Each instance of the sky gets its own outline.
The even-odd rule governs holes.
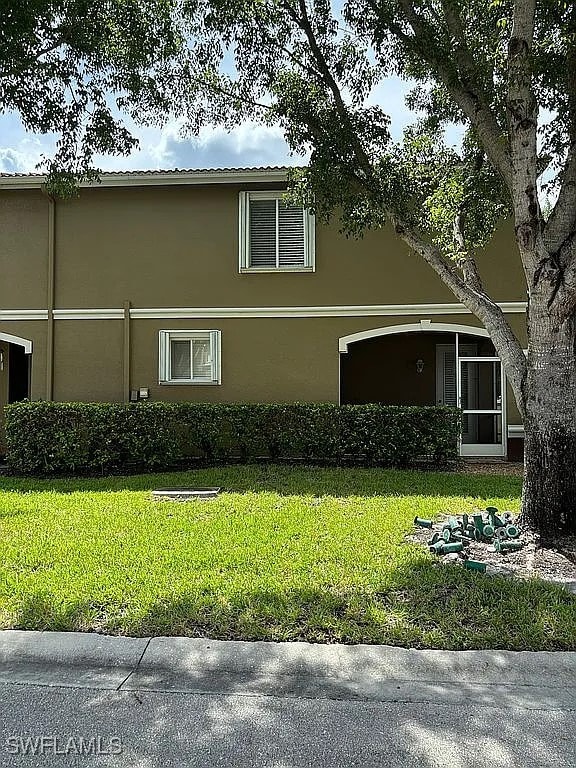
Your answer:
[[[197,138],[184,138],[180,135],[178,122],[170,122],[162,127],[148,127],[130,126],[139,141],[139,147],[128,156],[103,156],[95,158],[95,165],[103,171],[211,168],[302,164],[303,160],[300,156],[291,156],[280,129],[247,123],[240,125],[229,133],[220,128],[205,127]],[[26,132],[16,114],[2,114],[0,118],[0,172],[34,172],[43,155],[50,157],[54,152],[55,136],[33,134]],[[414,120],[414,115],[407,109],[404,100],[410,85],[392,76],[381,83],[372,94],[371,100],[378,103],[391,117],[393,138],[400,138],[405,126]]]

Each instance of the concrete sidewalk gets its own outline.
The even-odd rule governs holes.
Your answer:
[[[98,690],[247,695],[387,702],[430,702],[456,705],[473,700],[476,706],[523,709],[576,709],[576,653],[565,652],[453,651],[415,650],[384,646],[223,641],[188,638],[132,638],[76,633],[7,631],[0,632],[0,682]]]

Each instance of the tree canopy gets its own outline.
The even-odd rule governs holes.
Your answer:
[[[162,87],[182,48],[182,39],[176,26],[175,3],[170,0],[3,0],[0,5],[0,111],[18,113],[26,129],[32,133],[57,133],[57,150],[54,157],[46,159],[45,168],[62,191],[78,177],[93,175],[93,158],[95,154],[128,154],[138,142],[121,118],[122,112],[141,120],[156,119],[169,108],[162,94]]]
[[[400,234],[425,258],[462,301],[493,331],[495,321],[503,330],[502,320],[483,292],[473,253],[491,237],[499,220],[516,214],[516,226],[525,228],[528,238],[537,228],[555,252],[566,248],[566,264],[542,263],[540,276],[557,282],[554,300],[566,314],[574,310],[576,291],[565,267],[574,260],[573,238],[576,227],[576,9],[572,3],[551,0],[348,0],[340,4],[325,0],[191,0],[185,5],[192,56],[187,80],[179,96],[191,130],[207,122],[230,125],[248,117],[272,124],[281,123],[292,151],[310,156],[306,169],[292,175],[301,196],[312,202],[320,217],[341,210],[344,229],[353,235],[391,220]],[[398,142],[392,139],[386,105],[378,102],[378,85],[392,74],[414,82],[408,101],[419,116]],[[519,375],[512,376],[521,409],[525,365],[510,334],[504,332]],[[460,146],[449,146],[444,135],[448,124],[460,125],[464,136]],[[556,201],[551,210],[541,211],[538,185]],[[233,58],[236,71],[227,74],[221,64]],[[524,262],[525,271],[534,277],[536,265]]]

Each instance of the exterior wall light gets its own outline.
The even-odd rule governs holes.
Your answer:
[[[418,374],[422,373],[424,369],[424,362],[421,358],[416,361],[416,370]]]

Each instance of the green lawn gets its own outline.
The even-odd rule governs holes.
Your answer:
[[[576,599],[556,587],[538,581],[518,582],[471,573],[457,567],[439,567],[423,549],[403,541],[414,517],[466,511],[488,504],[518,510],[521,481],[510,477],[352,469],[293,468],[284,466],[239,466],[164,475],[64,480],[0,479],[0,628],[97,631],[133,635],[207,635],[217,638],[362,642],[440,648],[576,649]],[[217,500],[179,503],[151,501],[150,488],[174,485],[221,485],[225,491]]]

